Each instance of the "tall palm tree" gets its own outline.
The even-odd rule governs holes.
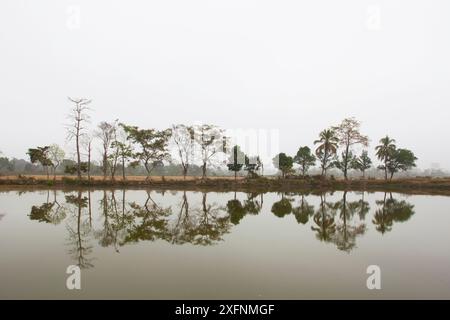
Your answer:
[[[389,179],[388,178],[388,160],[389,162],[391,156],[395,150],[396,149],[395,140],[386,135],[387,136],[381,139],[380,138],[380,143],[375,149],[377,158],[385,164],[381,167],[384,169],[385,173],[385,180]]]
[[[326,174],[326,171],[329,166],[330,161],[332,157],[336,154],[338,146],[339,140],[334,130],[332,129],[326,129],[319,133],[319,139],[314,142],[314,144],[319,144],[315,152],[317,156],[321,162],[322,171],[322,175]]]

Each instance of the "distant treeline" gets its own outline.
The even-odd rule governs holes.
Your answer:
[[[33,164],[29,161],[22,159],[0,157],[0,175],[16,175],[20,174],[39,175],[45,175],[45,169],[39,164]],[[425,177],[446,177],[450,175],[447,171],[440,169],[427,169],[423,170],[417,169],[413,169],[409,171],[398,175],[402,177],[414,177],[418,176]],[[167,164],[161,167],[157,167],[152,174],[152,176],[179,176],[183,169],[180,164]],[[144,166],[139,166],[135,167],[127,166],[124,173],[128,176],[146,176],[146,172]],[[56,171],[56,175],[71,175],[64,172],[66,167],[72,167],[77,163],[73,160],[65,159]],[[224,169],[216,168],[209,171],[209,176],[231,176],[235,173]],[[366,176],[373,178],[382,178],[383,174],[379,169],[373,167],[366,171]],[[202,168],[197,165],[192,165],[187,174],[189,176],[202,176]],[[93,176],[101,176],[103,171],[101,165],[96,162],[92,163],[91,172]],[[331,169],[328,174],[337,177],[343,176],[342,172],[336,169]],[[309,170],[309,175],[320,175],[321,171],[319,168],[313,168]],[[349,173],[349,177],[353,178],[357,178],[361,176],[359,172],[354,170]],[[247,172],[239,172],[239,176],[247,175]],[[121,169],[119,169],[117,174],[122,175]]]
[[[15,175],[19,174],[42,175],[46,174],[45,168],[38,163],[34,164],[27,160],[14,158],[10,159],[6,157],[0,157],[0,175]],[[182,171],[182,165],[171,163],[159,166],[152,172],[152,176],[180,176]],[[125,175],[130,176],[146,176],[147,174],[145,168],[140,165],[135,166],[127,166],[125,169]],[[66,168],[73,168],[76,164],[75,160],[64,159],[59,167],[55,171],[56,175],[72,175],[67,173],[66,172]],[[102,165],[92,161],[91,166],[91,174],[94,176],[101,176],[103,173]],[[227,170],[216,168],[215,169],[211,169],[209,174],[212,176],[230,176],[234,174]],[[197,165],[192,165],[188,170],[187,175],[192,176],[202,176],[202,168]],[[117,172],[120,175],[122,175],[122,170],[120,167]]]
[[[257,177],[264,174],[265,164],[258,154],[246,155],[238,145],[232,145],[224,130],[217,126],[209,124],[189,125],[179,124],[163,130],[141,128],[117,121],[109,122],[104,121],[91,129],[89,115],[91,100],[68,98],[73,105],[68,117],[70,121],[66,126],[66,134],[75,151],[75,159],[67,159],[65,151],[56,144],[43,145],[28,149],[29,161],[0,157],[0,173],[28,173],[32,174],[45,173],[49,179],[51,174],[54,178],[57,174],[75,175],[80,179],[99,175],[113,179],[120,174],[124,180],[129,175],[165,175],[170,176],[177,175],[188,176],[227,175],[232,174],[236,177],[244,172],[250,177]],[[296,154],[291,155],[281,152],[272,159],[272,164],[279,172],[283,178],[291,176],[320,175],[324,176],[331,175],[342,176],[346,179],[357,176],[382,177],[387,180],[393,178],[394,174],[410,171],[415,168],[417,158],[411,150],[398,147],[395,140],[388,136],[381,138],[375,148],[378,165],[374,165],[368,153],[369,138],[360,132],[360,122],[353,118],[346,118],[339,124],[322,130],[311,148],[307,146],[300,146]],[[422,172],[415,170],[411,174],[439,176],[447,174],[439,170],[430,170]],[[101,157],[99,161],[95,161],[92,154],[93,144],[101,146]],[[355,149],[360,149],[360,153],[355,155]]]

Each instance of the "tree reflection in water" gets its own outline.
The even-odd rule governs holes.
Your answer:
[[[164,241],[178,245],[188,244],[202,246],[214,245],[220,243],[233,227],[241,223],[247,215],[258,215],[263,209],[263,194],[249,192],[244,199],[233,192],[232,198],[221,205],[213,201],[208,201],[208,193],[204,192],[200,194],[200,201],[192,203],[189,198],[199,194],[191,192],[172,192],[173,196],[178,197],[178,203],[174,206],[164,206],[165,200],[154,201],[155,191],[146,191],[145,201],[141,204],[134,201],[127,201],[127,191],[111,191],[103,190],[99,201],[92,203],[91,191],[79,191],[65,196],[65,203],[59,203],[57,191],[48,191],[46,202],[32,206],[29,219],[57,225],[66,219],[66,226],[69,233],[70,254],[80,267],[87,268],[92,267],[92,246],[89,241],[95,239],[101,247],[111,247],[116,252],[120,252],[120,248],[128,244],[144,241]],[[319,241],[334,244],[339,251],[350,252],[356,247],[356,239],[367,231],[365,220],[370,211],[370,205],[365,199],[365,192],[361,193],[358,200],[348,201],[348,192],[342,192],[342,198],[335,202],[327,200],[328,193],[319,194],[320,203],[315,207],[307,201],[316,197],[305,193],[293,194],[281,193],[281,199],[271,204],[271,212],[280,219],[292,213],[299,224],[308,224]],[[378,231],[383,234],[392,230],[393,223],[407,221],[414,213],[414,206],[405,201],[396,200],[391,193],[384,193],[383,199],[375,202],[378,207],[370,220]],[[100,219],[93,219],[92,209],[99,213]],[[73,213],[67,218],[68,211]],[[160,192],[163,198],[165,192]]]
[[[314,215],[313,219],[315,226],[311,226],[311,229],[316,232],[316,238],[321,241],[330,242],[336,230],[334,219],[334,212],[332,212],[333,204],[326,201],[326,193],[320,195],[320,203],[319,208]]]
[[[57,191],[53,189],[53,199],[54,200],[50,201],[50,189],[47,192],[47,198],[46,202],[38,206],[32,206],[29,216],[30,220],[36,220],[40,222],[50,223],[57,225],[61,223],[66,217],[66,208],[60,204],[57,200]]]
[[[404,222],[410,219],[410,218],[414,213],[414,206],[407,202],[403,200],[399,201],[393,198],[392,192],[388,199],[386,191],[384,194],[383,200],[377,200],[376,203],[379,207],[376,211],[373,218],[372,223],[376,226],[376,230],[383,234],[392,230],[393,222]]]
[[[223,240],[223,236],[229,232],[231,228],[231,225],[229,216],[225,214],[223,209],[216,203],[207,204],[207,194],[205,191],[202,195],[202,203],[201,208],[199,208],[195,211],[198,215],[197,224],[194,235],[191,242],[196,245],[211,245]]]
[[[85,208],[90,208],[88,203],[89,199],[88,197],[83,197],[82,191],[78,191],[76,195],[68,195],[65,197],[67,205],[72,205],[75,209],[72,217],[74,221],[69,221],[66,227],[69,233],[69,247],[70,245],[69,253],[73,259],[77,261],[77,265],[81,268],[88,268],[93,267],[92,259],[88,257],[92,252],[93,247],[89,244],[91,229],[89,219],[83,219],[83,212]],[[88,216],[92,216],[90,212]]]
[[[310,220],[308,219],[314,215],[314,207],[313,205],[309,205],[307,201],[305,199],[305,194],[301,192],[300,197],[300,205],[292,209],[292,211],[298,223],[305,224]]]
[[[255,215],[259,214],[262,208],[263,199],[263,195],[261,193],[261,197],[258,201],[258,193],[247,193],[247,199],[242,202],[236,198],[236,191],[234,194],[234,199],[228,201],[226,206],[226,210],[229,216],[230,222],[236,225],[248,214]]]
[[[333,234],[332,241],[336,245],[338,249],[346,252],[350,252],[356,245],[356,237],[362,235],[366,230],[366,225],[362,222],[356,222],[352,220],[356,211],[355,209],[358,208],[358,202],[354,203],[349,203],[347,200],[347,191],[344,191],[342,199],[334,204],[334,209],[340,212],[338,222],[336,224],[335,231],[337,231]]]
[[[99,240],[99,244],[103,247],[113,246],[116,252],[120,252],[119,247],[126,242],[127,232],[127,228],[131,227],[135,219],[135,216],[132,210],[127,210],[126,198],[126,194],[125,190],[122,190],[122,197],[121,201],[116,201],[116,191],[114,190],[109,192],[105,191],[103,193],[103,197],[100,201],[100,204],[103,221],[102,225],[102,229],[97,230],[94,232],[95,238]]]
[[[361,199],[358,201],[357,202],[353,202],[350,204],[353,208],[358,214],[360,220],[364,221],[367,214],[370,210],[370,206],[368,202],[366,201],[365,200],[365,191],[364,191],[362,192],[361,193]]]
[[[281,198],[282,199],[277,202],[273,203],[272,208],[271,210],[274,215],[280,218],[282,218],[292,212],[292,206],[291,202],[294,200],[290,198],[284,193],[281,193]]]
[[[260,213],[262,209],[263,203],[263,193],[260,194],[256,193],[247,193],[247,200],[244,201],[244,207],[246,211],[247,214],[256,215]],[[258,198],[259,195],[259,200]]]
[[[121,245],[128,243],[133,243],[145,240],[146,241],[154,241],[160,239],[170,241],[170,234],[168,226],[168,216],[170,216],[172,212],[170,207],[166,208],[161,207],[152,199],[150,191],[147,191],[147,197],[144,205],[140,205],[135,202],[130,203],[131,212],[133,219],[127,228],[127,233]]]

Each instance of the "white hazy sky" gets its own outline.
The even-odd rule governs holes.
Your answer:
[[[428,168],[435,162],[444,168],[450,168],[450,149],[446,147],[450,133],[450,2],[445,0],[342,0],[277,1],[251,0],[166,0],[162,1],[87,0],[83,1],[49,0],[2,0],[0,4],[0,149],[6,156],[25,157],[26,148],[53,143],[64,145],[65,137],[63,123],[70,106],[66,96],[93,98],[92,126],[103,120],[119,119],[123,122],[145,127],[167,128],[172,123],[214,123],[225,128],[280,129],[281,150],[294,154],[300,145],[311,145],[319,131],[352,115],[363,122],[362,130],[371,137],[371,149],[381,137],[388,134],[395,138],[400,146],[412,149],[419,158],[419,167]]]

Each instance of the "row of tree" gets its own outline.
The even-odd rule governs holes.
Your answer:
[[[273,160],[274,166],[280,170],[283,177],[287,174],[292,172],[294,162],[299,165],[302,175],[305,176],[310,168],[318,161],[323,175],[331,168],[336,168],[342,171],[345,179],[348,179],[348,173],[351,168],[362,172],[363,177],[365,177],[365,171],[372,167],[372,161],[368,155],[368,151],[364,148],[359,156],[354,155],[353,147],[359,145],[365,148],[369,147],[369,138],[360,132],[360,122],[352,118],[348,118],[343,120],[341,124],[324,130],[319,135],[319,139],[313,142],[317,146],[314,155],[308,146],[300,147],[296,155],[292,157],[283,153],[277,154]],[[416,166],[416,162],[417,158],[411,150],[396,147],[396,141],[388,136],[386,136],[379,141],[379,145],[375,147],[376,155],[381,163],[377,168],[384,171],[385,179],[392,179],[395,173],[408,170]],[[337,154],[341,148],[341,155]]]
[[[194,162],[200,164],[203,179],[207,176],[208,166],[218,162],[219,155],[228,155],[227,167],[237,178],[238,171],[245,170],[252,177],[258,176],[257,172],[263,172],[263,163],[258,155],[246,155],[238,145],[228,148],[230,139],[225,135],[224,130],[214,125],[203,124],[190,126],[179,124],[163,130],[145,129],[115,121],[111,122],[101,122],[94,131],[90,132],[88,128],[89,120],[90,100],[68,98],[74,104],[69,116],[70,121],[67,126],[67,139],[74,142],[75,160],[74,165],[66,165],[64,169],[67,174],[76,174],[80,180],[84,174],[90,179],[91,173],[93,140],[97,139],[101,145],[101,166],[104,179],[109,176],[114,180],[118,171],[122,171],[122,178],[126,180],[126,168],[142,166],[145,170],[148,179],[156,168],[172,162],[173,155],[170,150],[174,151],[181,168],[181,173],[185,178]],[[294,163],[299,165],[302,176],[306,175],[309,169],[318,161],[323,177],[331,167],[342,171],[346,180],[350,169],[360,170],[364,176],[367,169],[371,168],[372,162],[364,148],[359,156],[355,156],[353,148],[359,145],[366,149],[369,144],[369,138],[360,132],[360,122],[352,118],[346,118],[340,124],[320,132],[319,137],[314,143],[316,147],[314,154],[308,146],[302,146],[293,157],[280,152],[273,160],[274,166],[279,169],[283,177],[292,173]],[[417,159],[409,149],[397,148],[394,140],[387,136],[380,140],[380,145],[376,146],[376,154],[381,163],[379,169],[384,170],[385,179],[392,178],[396,172],[414,167]],[[64,162],[65,153],[58,145],[49,145],[29,149],[27,153],[32,163],[38,163],[45,168],[48,177],[51,172],[55,178],[57,168]]]
[[[202,176],[206,178],[208,165],[221,153],[226,153],[228,138],[224,136],[224,131],[217,126],[204,124],[195,126],[175,125],[168,129],[163,130],[151,129],[144,129],[116,121],[110,122],[101,122],[93,132],[89,132],[88,125],[90,121],[89,113],[91,100],[68,98],[74,105],[68,117],[70,121],[67,127],[67,139],[74,142],[75,156],[75,163],[71,166],[65,166],[65,173],[77,175],[80,180],[84,174],[90,179],[91,172],[93,139],[97,139],[101,145],[102,158],[101,163],[103,175],[105,179],[109,176],[114,180],[119,167],[121,168],[123,179],[125,179],[126,167],[135,167],[140,165],[145,169],[148,179],[156,167],[162,167],[164,163],[171,162],[171,155],[169,151],[169,144],[173,143],[180,161],[182,170],[182,174],[185,178],[194,161],[200,160]],[[27,153],[31,162],[40,164],[47,171],[47,177],[51,171],[55,175],[56,170],[63,160],[65,155],[64,151],[56,145],[49,146],[39,146],[35,148],[30,148]]]

